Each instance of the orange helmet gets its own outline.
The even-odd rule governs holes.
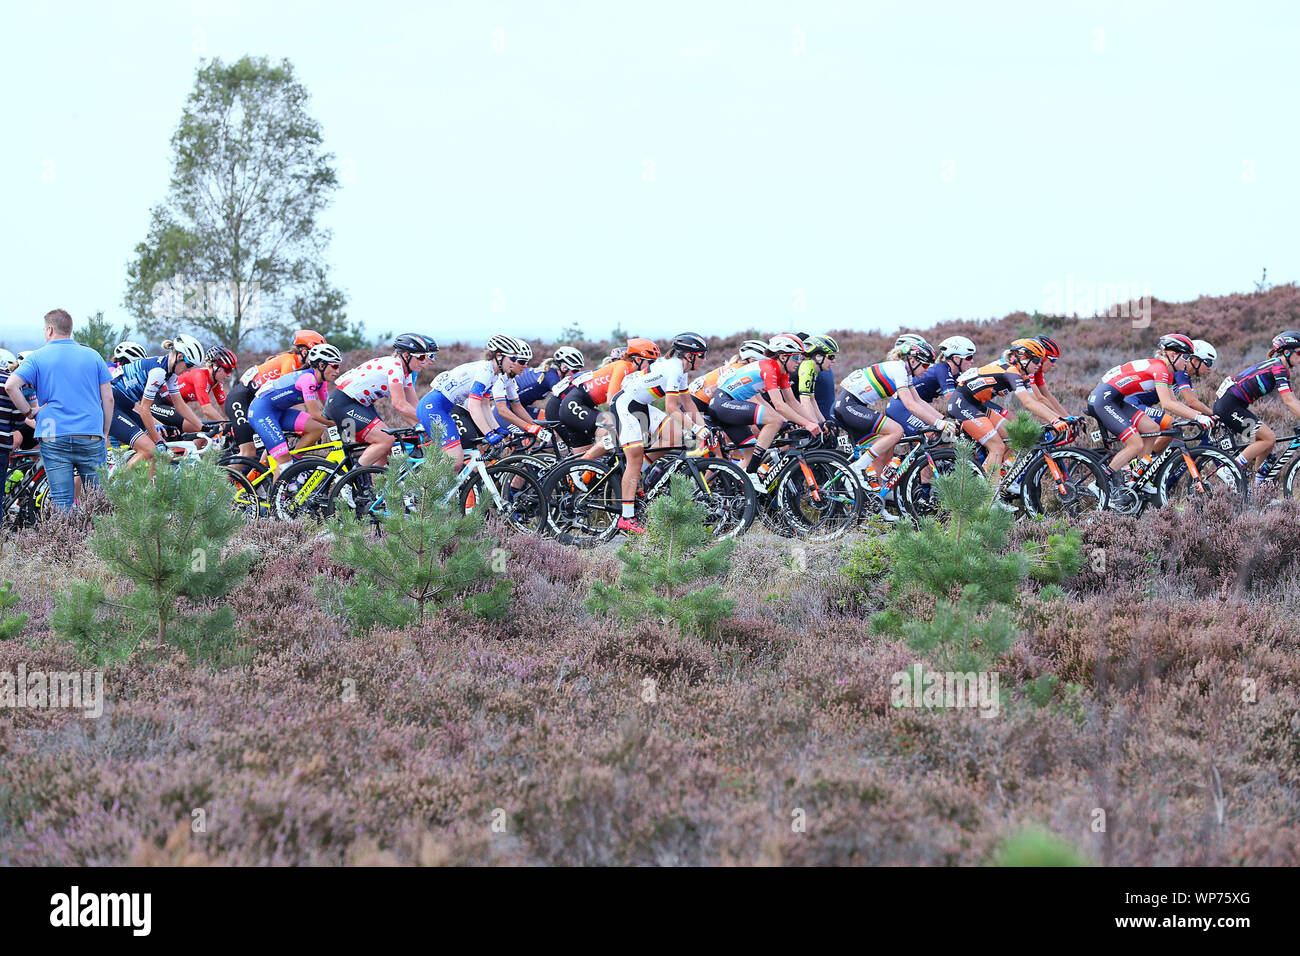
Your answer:
[[[634,338],[629,340],[624,357],[628,359],[640,357],[649,360],[659,359],[661,352],[656,343],[651,340],[643,338]]]
[[[1014,355],[1018,354],[1026,358],[1042,361],[1047,357],[1047,349],[1042,342],[1034,338],[1020,338],[1013,341],[1008,350],[1010,354]]]
[[[325,337],[313,330],[305,329],[301,329],[294,332],[293,343],[294,347],[310,347],[326,343]]]

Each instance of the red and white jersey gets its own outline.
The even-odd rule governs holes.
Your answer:
[[[682,359],[678,357],[662,357],[651,364],[647,369],[630,373],[623,378],[621,385],[621,392],[630,396],[630,400],[649,405],[668,394],[679,395],[684,394],[688,387],[688,376]]]
[[[1146,392],[1154,392],[1158,383],[1173,388],[1173,371],[1165,361],[1159,358],[1138,360],[1112,368],[1103,375],[1102,382],[1117,389],[1121,395],[1130,396]]]
[[[380,399],[390,396],[390,391],[402,391],[406,385],[414,386],[415,374],[404,374],[403,361],[399,355],[370,360],[340,376],[334,385],[355,401],[369,407]]]

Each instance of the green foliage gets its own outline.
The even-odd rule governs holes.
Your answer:
[[[988,604],[977,585],[969,585],[955,603],[945,599],[937,601],[930,621],[908,619],[901,625],[908,647],[932,661],[937,671],[977,672],[990,670],[995,660],[1013,647],[1019,628],[1012,613],[1007,607]]]
[[[73,642],[85,656],[97,663],[124,659],[149,635],[157,644],[172,643],[197,659],[229,662],[235,620],[229,608],[221,605],[206,613],[184,608],[214,607],[244,579],[253,561],[252,554],[223,555],[224,549],[246,522],[233,508],[233,490],[222,469],[208,463],[179,467],[160,466],[152,481],[144,467],[119,470],[104,488],[113,512],[99,519],[88,545],[113,571],[136,586],[122,598],[109,602],[101,585],[84,582],[62,597],[51,620],[55,631]]]
[[[14,591],[12,582],[5,581],[0,587],[0,640],[6,640],[16,636],[22,631],[29,617],[24,614],[13,615],[7,614],[8,610],[21,602],[20,596]]]
[[[105,319],[102,310],[89,318],[84,326],[74,329],[74,339],[80,344],[96,350],[106,361],[110,361],[116,345],[129,337],[129,326],[124,326],[121,330],[117,330]]]
[[[424,619],[437,609],[454,602],[485,618],[500,618],[508,611],[513,584],[491,567],[492,541],[482,535],[482,512],[473,509],[462,515],[454,498],[448,499],[457,482],[451,461],[436,451],[402,481],[400,467],[375,478],[388,510],[378,530],[348,514],[338,514],[328,526],[334,535],[332,550],[335,560],[356,570],[356,580],[340,588],[337,595],[348,621],[364,632],[379,626],[397,628]],[[484,593],[468,593],[495,579],[497,584]],[[320,588],[334,587],[322,577]],[[437,438],[430,447],[438,448]]]
[[[672,622],[680,632],[715,637],[718,623],[732,612],[736,602],[723,596],[720,582],[700,587],[700,581],[726,573],[727,559],[736,546],[735,540],[724,540],[710,545],[711,533],[704,523],[704,508],[693,499],[691,480],[678,474],[672,478],[669,494],[659,497],[650,507],[644,536],[623,545],[616,554],[624,566],[617,584],[594,583],[586,605],[595,614],[615,613],[624,624],[652,617]]]
[[[1018,867],[1070,867],[1091,865],[1087,858],[1073,846],[1055,834],[1039,827],[1030,827],[1006,839],[997,850],[993,862],[995,866]]]
[[[1029,551],[1033,561],[1029,574],[1036,580],[1048,584],[1057,584],[1073,578],[1082,566],[1082,538],[1077,530],[1072,529],[1064,534],[1050,534],[1043,548]]]
[[[870,535],[848,551],[847,559],[840,571],[857,590],[866,591],[888,572],[892,558],[891,539],[885,535]]]
[[[303,315],[312,314],[322,323],[346,332],[342,295],[325,280],[324,252],[331,234],[317,222],[338,186],[332,155],[323,151],[321,125],[306,112],[307,90],[295,77],[290,63],[246,56],[229,65],[216,58],[201,64],[172,141],[173,168],[168,196],[153,210],[148,232],[129,265],[125,304],[146,335],[165,338],[178,328],[195,329],[205,344],[223,343],[239,351],[253,332],[272,341]]]
[[[575,320],[560,331],[560,342],[574,343],[587,341],[585,333]]]
[[[1052,583],[1041,588],[1038,595],[1040,601],[1047,602],[1062,600],[1065,595],[1065,591],[1059,586]]]
[[[290,310],[292,317],[291,325],[295,328],[310,328],[320,333],[332,344],[344,352],[366,348],[371,345],[360,322],[348,322],[346,307],[347,301],[345,294],[330,283],[325,268],[317,267],[314,281],[294,301]],[[287,336],[282,343],[287,348],[291,340]]]
[[[1021,410],[1015,419],[1007,420],[1007,445],[1018,455],[1029,453],[1039,441],[1043,433],[1043,424],[1035,417],[1027,411]]]

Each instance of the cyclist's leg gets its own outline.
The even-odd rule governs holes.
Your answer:
[[[267,398],[255,398],[248,410],[248,416],[252,429],[261,439],[266,448],[270,465],[273,475],[277,475],[281,466],[289,457],[288,445],[281,423],[281,412],[273,407]]]
[[[1117,473],[1123,466],[1142,453],[1146,443],[1142,435],[1159,429],[1146,415],[1124,401],[1118,390],[1105,384],[1097,386],[1089,396],[1088,407],[1104,428],[1123,443],[1123,447],[1116,452],[1108,466],[1112,473]]]
[[[628,393],[620,392],[611,399],[610,408],[614,416],[615,431],[626,458],[626,465],[622,479],[622,517],[630,522],[635,516],[635,502],[645,455],[646,434],[640,413],[647,406],[633,401]]]
[[[239,444],[239,456],[255,459],[259,457],[253,439],[254,433],[248,420],[247,411],[255,393],[247,386],[236,384],[228,392],[225,411],[231,421],[235,442]]]
[[[462,442],[459,426],[453,413],[453,406],[450,400],[439,391],[434,390],[427,394],[417,408],[417,417],[421,425],[430,436],[441,433],[441,450],[454,463],[458,470],[463,466],[464,458]]]
[[[985,474],[996,477],[1006,451],[1006,445],[998,433],[998,420],[991,414],[962,395],[957,389],[950,394],[947,407],[948,417],[960,422],[963,433],[984,447],[987,455],[984,465]]]

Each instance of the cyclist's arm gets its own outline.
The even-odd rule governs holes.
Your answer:
[[[471,394],[467,399],[465,406],[469,413],[471,418],[482,434],[486,435],[495,430],[498,426],[496,422],[492,420],[490,411],[491,405],[490,399],[487,395],[477,396]]]
[[[932,425],[944,418],[932,405],[921,400],[913,387],[905,386],[898,389],[896,394],[906,409],[913,415]]]
[[[1187,419],[1195,419],[1203,413],[1179,400],[1167,384],[1157,381],[1155,388],[1159,404],[1164,410]]]
[[[812,394],[805,393],[800,395],[798,400],[800,408],[805,415],[820,423],[826,421]]]
[[[1300,401],[1291,390],[1279,391],[1279,396],[1286,407],[1295,417],[1300,417]]]
[[[164,439],[161,428],[151,413],[152,399],[146,398],[137,403],[135,410],[145,427],[146,433],[155,444],[162,443]]]
[[[1024,407],[1045,424],[1050,424],[1058,419],[1057,413],[1048,405],[1035,396],[1031,390],[1027,388],[1016,393]]]
[[[1175,390],[1174,394],[1181,397],[1189,406],[1197,410],[1202,414],[1209,415],[1213,414],[1213,410],[1198,399],[1192,386],[1186,385],[1181,388]]]
[[[664,401],[666,414],[677,421],[685,431],[695,436],[705,427],[700,413],[694,402],[685,400],[689,397],[689,392],[671,393],[666,395]]]
[[[791,390],[786,388],[767,390],[768,397],[774,409],[786,419],[809,428],[815,434],[821,433],[821,425],[814,419],[809,417],[800,410],[793,397]]]
[[[512,402],[504,398],[494,402],[496,411],[504,420],[518,428],[527,432],[536,432],[538,428],[533,420],[523,410],[523,405],[516,401]],[[514,408],[510,408],[513,403]],[[518,413],[514,409],[519,409]]]
[[[1050,408],[1060,417],[1069,417],[1069,412],[1065,408],[1045,386],[1030,385],[1037,398]]]
[[[405,384],[400,392],[394,389],[392,390],[391,402],[395,410],[412,425],[419,424],[416,410],[416,406],[418,402],[418,397],[413,389],[409,384]]]
[[[170,399],[173,406],[180,413],[185,430],[190,433],[200,433],[203,425],[189,404],[178,394],[171,395]]]

